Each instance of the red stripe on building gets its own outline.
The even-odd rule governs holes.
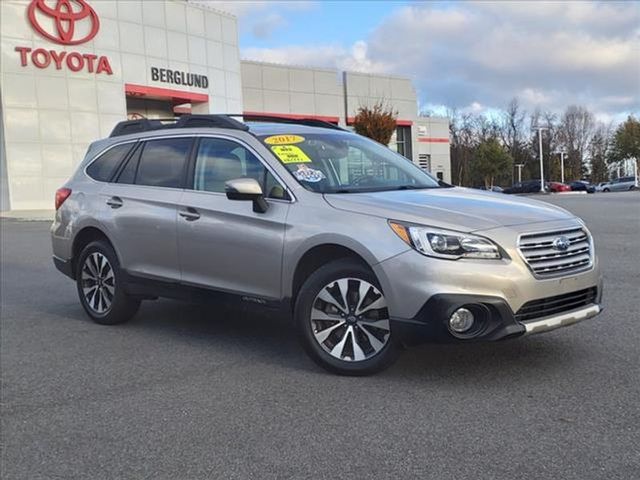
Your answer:
[[[242,114],[249,117],[252,116],[260,117],[261,116],[270,116],[294,120],[311,119],[323,121],[337,124],[339,121],[339,117],[335,116],[330,116],[297,114],[281,113],[254,112],[248,112],[246,111]]]
[[[200,103],[209,101],[209,96],[206,94],[170,89],[131,84],[125,84],[125,91],[126,95],[149,97],[171,98],[174,102],[185,103],[185,102]]]
[[[449,143],[449,139],[448,138],[428,137],[418,137],[418,142],[427,143]]]

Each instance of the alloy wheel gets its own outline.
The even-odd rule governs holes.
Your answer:
[[[113,269],[106,256],[99,252],[94,252],[87,256],[81,271],[81,285],[85,301],[91,310],[100,315],[104,315],[110,310],[115,293],[115,278]]]
[[[315,298],[312,306],[310,319],[313,336],[320,346],[334,358],[344,361],[356,362],[370,359],[381,351],[389,341],[391,331],[386,301],[382,293],[372,284],[364,280],[356,278],[343,278],[332,282],[322,288]]]

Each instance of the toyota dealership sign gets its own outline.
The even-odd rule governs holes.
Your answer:
[[[98,34],[100,27],[99,18],[94,9],[84,0],[32,0],[27,9],[27,18],[33,30],[45,39],[63,46],[71,46],[80,45],[90,41]],[[54,68],[58,70],[67,69],[73,72],[84,71],[90,73],[112,75],[112,68],[107,57],[78,51],[56,50],[48,48],[36,48],[16,46],[15,50],[19,53],[20,62],[23,67],[31,65],[41,69]]]

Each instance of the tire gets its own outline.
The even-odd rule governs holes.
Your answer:
[[[396,360],[400,350],[400,343],[393,335],[384,297],[375,275],[365,266],[353,260],[343,259],[326,264],[309,276],[302,286],[296,300],[294,311],[294,317],[300,341],[308,354],[318,365],[331,372],[342,375],[359,376],[369,375],[381,371],[389,366]],[[360,291],[364,292],[363,300],[367,302],[361,306]],[[347,298],[346,309],[343,300]],[[344,296],[340,295],[344,292],[348,293]]]
[[[607,188],[603,189],[603,192],[609,192],[611,191]]]
[[[113,325],[125,322],[134,316],[140,305],[140,300],[129,297],[123,289],[123,278],[117,257],[112,247],[106,241],[95,241],[88,244],[81,252],[76,267],[76,282],[79,299],[85,311],[94,322],[105,325]]]

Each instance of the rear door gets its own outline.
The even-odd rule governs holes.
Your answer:
[[[147,140],[139,144],[118,173],[114,182],[107,185],[101,193],[108,212],[107,221],[107,228],[116,246],[123,267],[131,273],[146,277],[172,281],[180,281],[180,271],[178,259],[176,226],[177,206],[183,191],[187,162],[193,143],[193,137],[173,137]]]
[[[280,299],[282,259],[286,219],[291,199],[284,186],[265,165],[251,148],[235,139],[219,137],[201,137],[198,142],[187,182],[187,188],[182,195],[178,213],[178,241],[183,283],[270,300]],[[254,178],[262,185],[269,207],[265,213],[253,212],[252,202],[228,200],[225,193],[225,181],[244,177]]]

